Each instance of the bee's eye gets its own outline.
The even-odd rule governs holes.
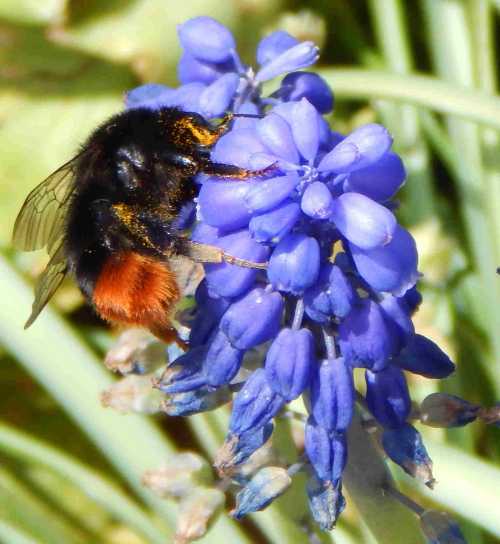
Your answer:
[[[126,190],[131,191],[135,190],[141,187],[141,181],[139,176],[136,170],[133,165],[126,161],[119,161],[116,166],[116,174],[122,185]]]

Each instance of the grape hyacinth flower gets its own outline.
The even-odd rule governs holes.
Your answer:
[[[210,410],[233,400],[227,437],[216,457],[216,467],[222,477],[229,475],[241,485],[233,515],[237,518],[265,507],[288,488],[297,469],[308,473],[307,494],[312,515],[323,530],[332,528],[346,503],[342,494],[343,473],[348,459],[349,431],[356,403],[375,421],[387,456],[409,474],[432,486],[432,464],[419,433],[412,424],[412,408],[405,372],[436,379],[445,378],[455,370],[452,362],[430,339],[415,333],[412,318],[420,303],[417,248],[413,236],[396,221],[394,197],[406,178],[403,162],[392,148],[392,137],[382,125],[371,123],[343,135],[331,129],[323,115],[333,109],[333,95],[325,82],[316,74],[297,71],[314,63],[319,52],[311,42],[301,42],[284,32],[273,32],[258,44],[256,72],[241,62],[230,30],[209,17],[196,17],[179,26],[179,37],[183,51],[178,70],[181,85],[176,89],[149,84],[128,92],[126,106],[158,108],[170,104],[214,118],[231,111],[259,114],[254,118],[237,119],[212,149],[212,161],[258,170],[274,164],[271,176],[239,182],[203,176],[197,202],[197,220],[191,235],[195,241],[214,245],[241,259],[268,264],[265,271],[225,263],[205,265],[205,277],[195,293],[196,311],[189,323],[188,352],[170,346],[170,362],[156,385],[167,396],[161,407],[169,414],[179,416]],[[242,468],[268,442],[274,430],[274,420],[293,401],[302,397],[308,414],[304,429],[304,453],[293,466],[261,468],[244,478]],[[287,74],[270,97],[262,97],[262,82]],[[364,372],[367,393],[356,392],[354,374]],[[442,421],[426,407],[428,421]],[[446,418],[454,424],[459,415]]]

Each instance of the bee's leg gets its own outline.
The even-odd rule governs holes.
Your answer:
[[[244,180],[255,177],[262,177],[267,175],[276,170],[276,162],[262,169],[253,170],[241,168],[237,166],[220,163],[214,163],[210,161],[206,161],[201,167],[201,171],[206,174],[210,175],[230,178]]]
[[[149,331],[155,336],[162,341],[167,344],[175,343],[180,348],[185,351],[189,350],[188,349],[188,344],[183,340],[180,337],[177,330],[171,326],[160,325],[156,326],[150,326]]]
[[[224,262],[246,268],[267,270],[268,263],[259,263],[236,257],[225,252],[222,249],[215,246],[189,241],[187,244],[187,249],[189,257],[196,262],[205,263],[213,263],[215,264]]]

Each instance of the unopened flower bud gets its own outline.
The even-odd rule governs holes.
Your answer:
[[[460,427],[472,422],[476,419],[481,408],[459,397],[450,394],[442,393],[434,393],[427,396],[422,403],[420,407],[420,418],[423,424],[433,427]]]
[[[424,533],[428,540],[428,544],[466,544],[466,540],[462,534],[460,528],[456,522],[446,513],[433,510],[427,510],[420,516],[421,526]]]
[[[143,376],[129,375],[116,382],[101,394],[101,401],[103,405],[124,413],[132,412],[146,414],[152,414],[159,411],[160,402],[162,397],[161,392],[153,388],[150,376]]]
[[[380,424],[387,428],[397,428],[401,426],[406,422],[411,410],[411,401],[405,376],[401,370],[393,365],[389,365],[388,367],[378,372],[372,372],[367,370],[365,375],[367,388],[366,393],[366,398],[368,406],[371,412]]]
[[[250,481],[236,496],[236,507],[230,514],[236,519],[240,519],[246,515],[263,509],[275,499],[285,492],[287,488],[291,485],[292,480],[286,469],[279,467],[265,467],[257,472],[255,476]]]
[[[204,536],[209,528],[215,521],[222,510],[225,502],[225,496],[223,492],[214,488],[196,488],[196,489],[181,501],[174,540],[174,544],[187,544]]]
[[[178,26],[178,31],[179,39],[183,48],[191,55],[200,61],[218,63],[226,61],[230,56],[236,46],[234,38],[229,30],[223,25],[211,17],[205,16],[192,18]]]
[[[158,469],[146,471],[142,478],[142,483],[156,494],[163,497],[181,498],[192,492],[195,487],[200,485],[204,486],[212,484],[213,480],[212,470],[207,461],[200,456],[190,452],[186,452],[178,454],[172,455],[164,466]]]
[[[431,340],[422,335],[416,334],[413,338],[397,357],[394,358],[394,363],[406,370],[429,378],[438,379],[447,377],[454,371],[455,366],[448,356]]]

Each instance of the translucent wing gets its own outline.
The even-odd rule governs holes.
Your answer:
[[[32,307],[32,312],[24,327],[27,328],[33,323],[55,292],[63,280],[67,272],[67,264],[63,246],[64,242],[64,229],[68,206],[71,197],[75,189],[75,167],[82,154],[82,152],[53,173],[36,187],[27,197],[16,219],[13,235],[13,247],[26,251],[35,250],[46,246],[50,257],[49,262],[39,278],[35,287],[35,297]]]
[[[63,231],[64,223],[69,201],[75,188],[74,175],[75,165],[81,153],[62,166],[32,190],[26,199],[18,215],[14,226],[13,239],[13,246],[21,250],[29,251],[48,246],[48,250],[51,255],[57,246]]]
[[[32,312],[25,325],[27,329],[35,320],[51,298],[63,280],[67,272],[67,267],[66,260],[63,248],[63,241],[61,237],[57,246],[53,246],[53,253],[49,262],[37,281],[35,288],[35,298],[32,307]]]

